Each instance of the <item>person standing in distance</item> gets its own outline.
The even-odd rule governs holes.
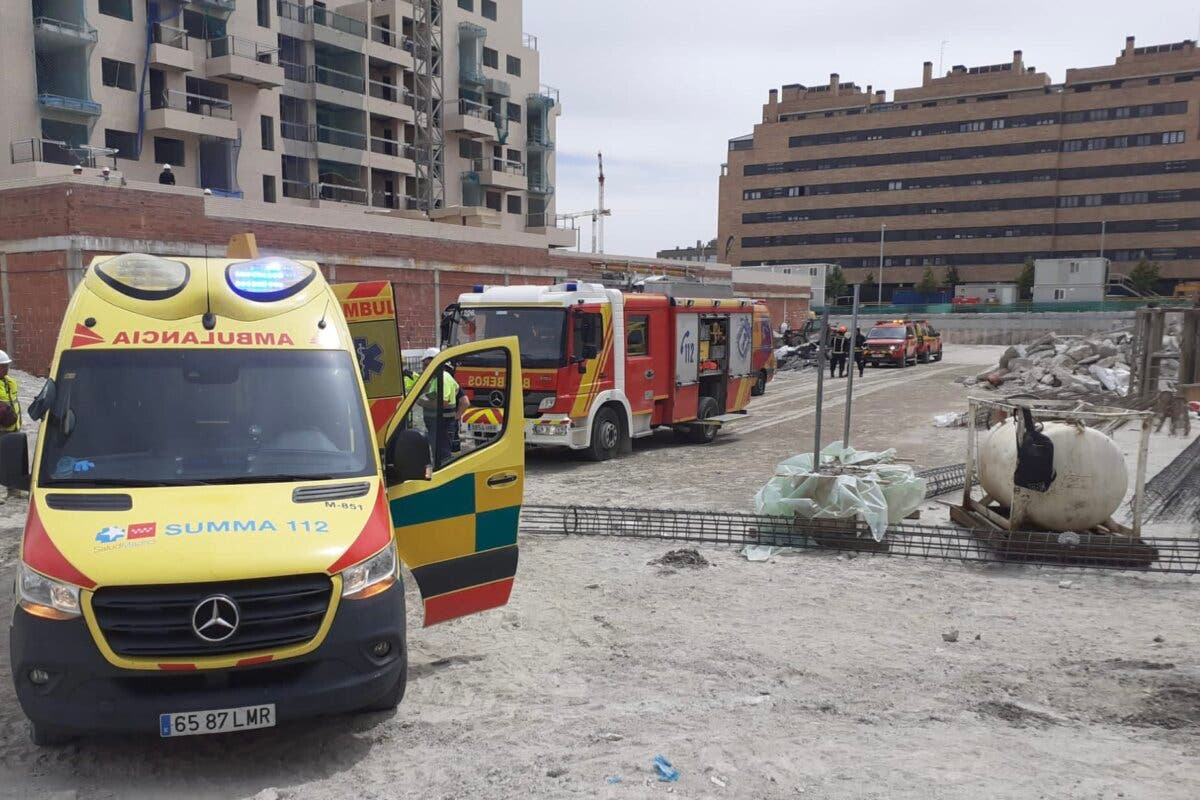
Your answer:
[[[176,181],[170,164],[163,164],[158,180],[159,183],[163,185],[175,185]]]

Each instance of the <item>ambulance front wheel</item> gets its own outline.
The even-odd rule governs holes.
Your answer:
[[[595,415],[592,426],[591,442],[587,452],[590,459],[598,462],[608,460],[616,456],[621,445],[622,431],[620,420],[612,408],[605,407],[600,409]]]

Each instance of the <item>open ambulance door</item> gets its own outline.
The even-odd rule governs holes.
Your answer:
[[[466,344],[443,351],[420,376],[386,429],[384,470],[392,522],[399,554],[415,578],[423,600],[426,626],[507,604],[518,562],[517,535],[524,480],[524,427],[521,392],[506,389],[522,386],[518,338],[509,337]],[[499,390],[490,393],[504,410],[499,430],[483,436],[457,437],[457,383],[453,383],[452,364],[465,358],[500,374]]]
[[[369,404],[373,427],[378,441],[382,443],[387,425],[398,408],[403,396],[403,363],[395,307],[393,286],[390,281],[370,281],[364,282],[333,284],[332,288],[341,305],[352,339]]]

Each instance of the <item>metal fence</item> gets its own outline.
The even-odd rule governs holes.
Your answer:
[[[311,68],[312,76],[311,82],[327,85],[339,89],[361,93],[366,92],[366,76],[349,73],[322,65],[313,65]]]
[[[890,318],[913,316],[968,313],[1012,313],[1073,312],[1077,313],[1098,312],[1132,312],[1150,302],[1155,302],[1161,307],[1187,307],[1191,303],[1185,298],[1164,298],[1131,298],[1127,300],[1110,300],[1091,302],[1058,302],[1044,303],[1024,302],[1012,304],[924,304],[902,305],[864,303],[862,307],[864,315]],[[834,314],[849,314],[850,306],[833,305],[832,310]],[[821,307],[813,307],[813,312],[819,315],[825,310]]]
[[[889,525],[884,541],[875,542],[863,524],[850,521],[793,519],[744,513],[598,507],[530,505],[521,510],[521,533],[529,534],[651,539],[726,546],[765,545],[811,550],[851,551],[859,553],[978,563],[1020,563],[1059,567],[1130,570],[1193,575],[1200,574],[1200,539],[1101,537],[1067,533],[1048,541],[1046,532],[1030,531],[998,532],[905,522]]]
[[[279,48],[262,44],[258,42],[240,37],[228,36],[223,38],[207,40],[208,57],[213,58],[225,56],[236,56],[251,59],[262,63],[273,64],[277,63]]]

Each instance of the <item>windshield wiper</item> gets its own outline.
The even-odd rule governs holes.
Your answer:
[[[191,479],[169,480],[114,479],[90,478],[79,480],[53,478],[47,483],[57,488],[131,488],[193,486],[210,485],[209,481]]]
[[[221,477],[217,482],[223,484],[303,482],[311,482],[335,479],[338,476],[328,475],[275,474],[247,474],[249,475]]]

